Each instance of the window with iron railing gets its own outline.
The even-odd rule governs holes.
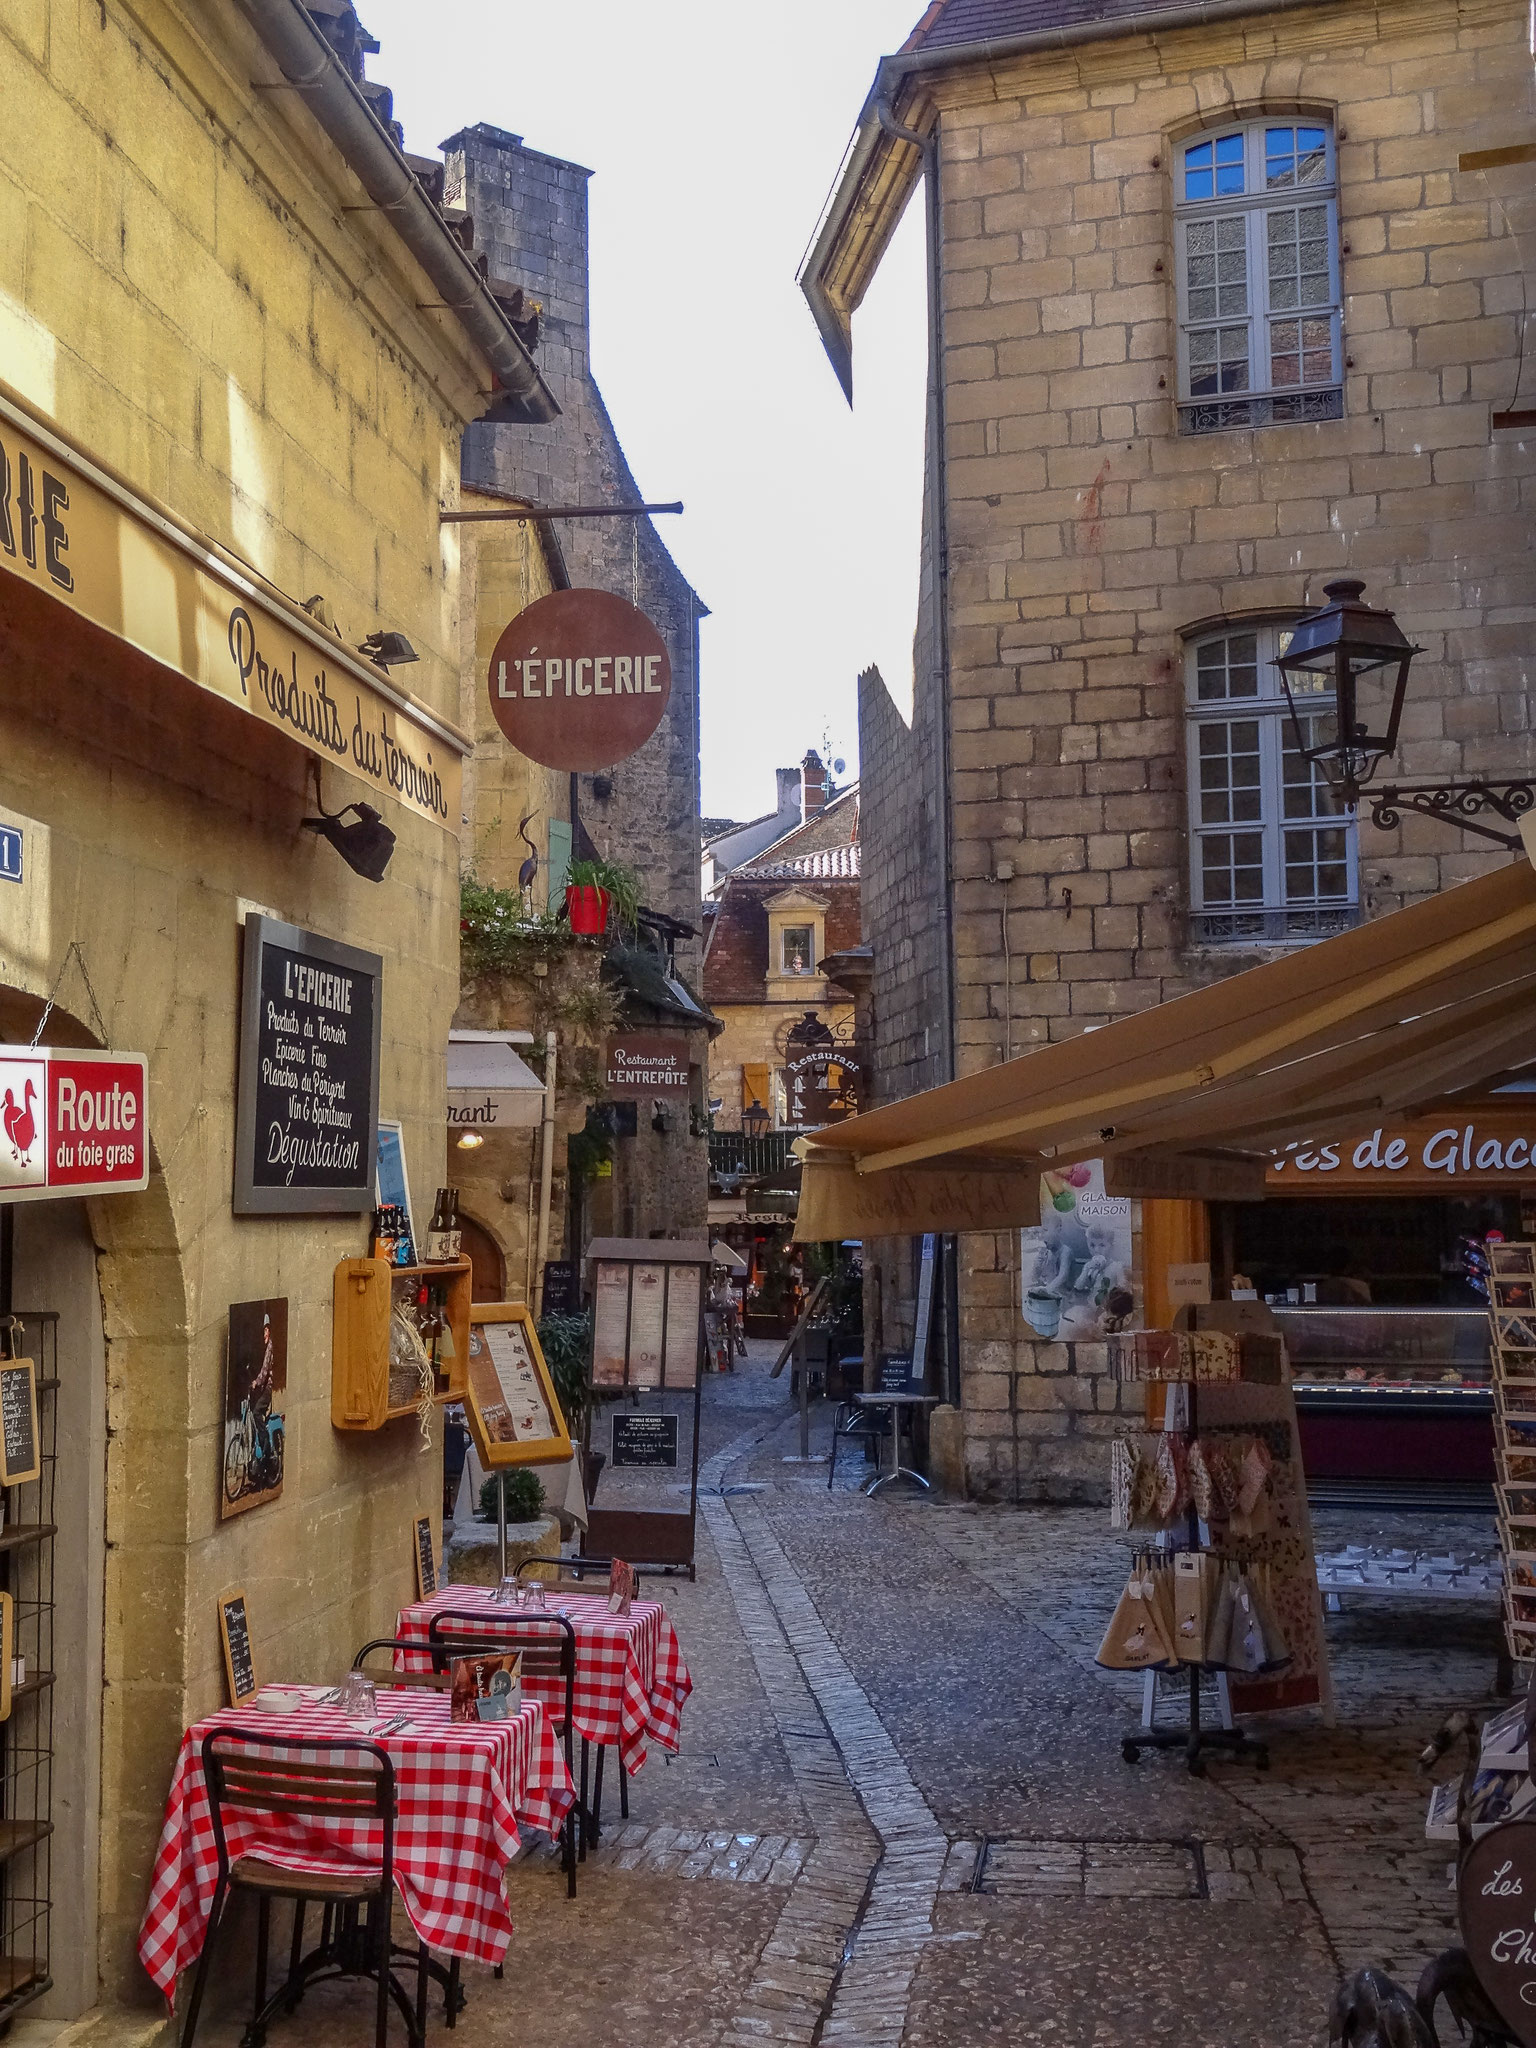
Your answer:
[[[1179,145],[1175,157],[1175,267],[1179,315],[1178,360],[1180,430],[1189,433],[1336,418],[1343,414],[1337,180],[1333,132],[1322,119],[1287,119],[1203,132]]]
[[[1234,627],[1200,638],[1187,649],[1188,781],[1190,820],[1192,936],[1199,942],[1294,943],[1328,935],[1354,922],[1358,915],[1356,830],[1353,814],[1339,803],[1317,765],[1302,758],[1274,660],[1290,641],[1286,626],[1267,624]],[[1309,747],[1326,737],[1327,719],[1320,713],[1302,721]]]

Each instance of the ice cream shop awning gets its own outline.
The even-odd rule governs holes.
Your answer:
[[[796,1234],[800,1240],[999,1228],[1035,1220],[1041,1170],[1085,1158],[1103,1158],[1108,1191],[1127,1195],[1248,1199],[1264,1195],[1266,1169],[1288,1145],[1413,1116],[1459,1091],[1484,1090],[1536,1062],[1536,870],[1524,859],[1417,904],[1148,1010],[817,1132],[800,1144],[804,1164]]]

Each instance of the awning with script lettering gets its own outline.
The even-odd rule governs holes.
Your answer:
[[[165,508],[153,504],[8,393],[0,389],[0,568],[228,704],[286,733],[308,750],[447,829],[458,827],[461,762],[470,745],[456,728],[390,682],[387,676]]]
[[[532,1044],[532,1035],[524,1030],[488,1031],[463,1029],[450,1032],[447,1063],[448,1124],[457,1129],[480,1130],[533,1127],[542,1121],[545,1083],[514,1050],[514,1044]]]
[[[1197,1198],[1261,1196],[1267,1167],[1292,1144],[1346,1133],[1353,1140],[1461,1092],[1478,1092],[1536,1060],[1536,873],[1523,857],[1509,866],[1360,927],[1099,1029],[818,1131],[799,1145],[804,1164],[796,1234],[801,1240],[930,1229],[980,1229],[1033,1220],[1033,1178],[1045,1166],[1102,1157],[1110,1193]],[[1010,1210],[1005,1184],[1019,1191]]]

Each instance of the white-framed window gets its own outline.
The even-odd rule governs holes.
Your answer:
[[[1175,146],[1175,267],[1179,314],[1178,369],[1180,430],[1189,433],[1334,418],[1343,413],[1336,157],[1332,127],[1319,117],[1283,118],[1200,132]]]
[[[1319,767],[1301,757],[1275,660],[1290,641],[1286,626],[1268,623],[1230,626],[1192,641],[1187,649],[1188,779],[1190,826],[1192,936],[1199,942],[1291,943],[1327,935],[1354,923],[1359,911],[1355,816],[1338,803]],[[1302,720],[1308,746],[1325,739],[1331,717],[1321,714]]]
[[[815,943],[815,928],[808,924],[795,924],[781,927],[781,953],[780,972],[786,976],[810,976],[816,972]]]

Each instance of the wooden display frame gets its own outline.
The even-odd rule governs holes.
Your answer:
[[[15,1602],[10,1592],[0,1591],[0,1723],[9,1720],[12,1710],[12,1686],[15,1651]]]
[[[254,1697],[260,1689],[244,1587],[235,1587],[222,1592],[218,1599],[218,1622],[230,1703],[235,1707]],[[246,1669],[250,1683],[244,1687],[240,1685],[235,1669],[238,1646],[232,1639],[237,1634],[243,1636]],[[231,1620],[238,1616],[238,1625]]]
[[[0,1359],[0,1484],[7,1487],[35,1482],[41,1474],[41,1457],[38,1412],[36,1366],[31,1358]],[[25,1379],[31,1458],[29,1463],[12,1465],[10,1459],[10,1436],[3,1417],[17,1379]]]
[[[565,1463],[573,1456],[573,1447],[562,1408],[538,1340],[536,1322],[527,1303],[473,1303],[470,1309],[462,1403],[482,1468],[489,1474],[531,1465]],[[500,1384],[483,1327],[514,1324],[520,1327],[539,1390],[555,1427],[552,1436],[512,1442],[493,1434],[485,1412],[496,1404],[496,1395],[487,1400],[486,1372],[496,1385]]]
[[[347,1431],[371,1431],[417,1412],[417,1401],[389,1404],[390,1323],[394,1281],[404,1279],[447,1283],[446,1312],[453,1345],[446,1387],[433,1394],[436,1405],[464,1400],[467,1385],[472,1283],[470,1259],[398,1267],[383,1259],[361,1258],[340,1260],[333,1277],[333,1339],[331,1419],[334,1428]]]

